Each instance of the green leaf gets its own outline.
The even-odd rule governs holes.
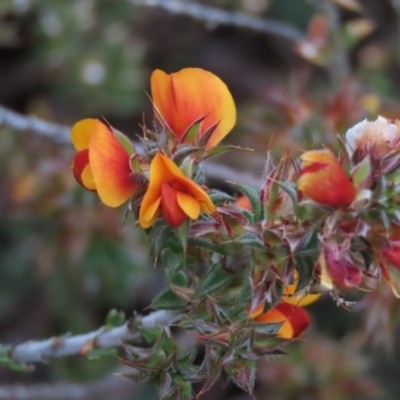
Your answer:
[[[162,328],[158,327],[154,327],[146,328],[139,326],[139,331],[141,335],[146,342],[150,344],[155,342],[158,339],[162,333]]]
[[[179,253],[174,252],[169,248],[165,248],[161,253],[161,262],[163,266],[173,273],[183,266],[184,256],[182,253],[178,254]]]
[[[317,228],[315,227],[309,229],[306,233],[303,238],[300,242],[295,250],[293,259],[294,261],[295,267],[298,272],[298,276],[297,291],[303,289],[311,280],[313,276],[313,272],[315,260],[319,252],[320,248],[320,244],[318,239]]]
[[[195,143],[196,139],[197,138],[198,138],[200,132],[200,128],[201,124],[205,117],[202,117],[200,120],[196,121],[191,125],[183,136],[183,141],[186,143],[191,144]]]
[[[267,248],[266,247],[263,241],[258,237],[254,235],[250,234],[244,234],[236,239],[235,242],[249,247],[253,247],[259,249],[264,250]]]
[[[262,220],[263,216],[263,209],[261,205],[260,194],[260,193],[259,189],[249,185],[239,184],[238,186],[239,188],[242,192],[249,200],[251,204],[252,208],[253,219],[254,223],[260,222]]]
[[[294,207],[296,207],[298,200],[297,186],[293,183],[289,182],[277,182],[280,187],[287,193],[292,201]]]
[[[217,292],[223,288],[227,287],[232,280],[232,276],[225,271],[218,263],[215,263],[210,269],[199,283],[194,293],[194,297],[197,298],[204,296],[210,295]]]
[[[253,271],[254,265],[253,259],[251,260],[248,265],[242,278],[242,283],[240,288],[240,292],[236,299],[235,306],[238,309],[234,311],[242,312],[250,303],[252,295],[251,281],[250,277]]]
[[[235,253],[234,249],[235,249],[234,245],[231,243],[227,245],[218,245],[212,242],[211,240],[203,238],[189,238],[188,243],[190,246],[197,247],[202,247],[220,254],[225,255],[231,255]]]
[[[111,328],[120,326],[124,323],[126,319],[125,314],[123,311],[119,312],[115,309],[111,309],[107,315],[105,325],[107,328]]]
[[[215,147],[207,151],[206,155],[204,159],[210,158],[215,156],[223,154],[234,149],[232,146],[218,146],[220,147]]]
[[[318,231],[317,227],[312,227],[307,230],[305,234],[296,247],[294,252],[295,256],[302,256],[315,255],[319,253],[320,244],[318,238]]]
[[[117,349],[113,348],[97,348],[99,349],[94,349],[87,352],[86,357],[89,361],[95,361],[105,357],[113,356],[117,354]]]
[[[188,283],[188,279],[186,275],[183,271],[179,271],[172,277],[171,282],[173,285],[183,287],[187,287]]]
[[[135,154],[135,150],[132,143],[128,137],[118,130],[114,129],[116,128],[111,128],[113,132],[115,137],[121,145],[122,145],[129,155],[132,155],[134,152]]]
[[[364,182],[369,176],[371,172],[371,165],[370,158],[371,157],[367,156],[357,165],[356,165],[352,172],[352,178],[354,186],[358,188],[361,187]]]
[[[278,332],[282,325],[282,323],[262,323],[256,322],[258,323],[250,324],[255,327],[254,328],[257,333],[272,335],[276,334]]]
[[[217,204],[222,204],[226,202],[233,202],[235,201],[234,197],[233,197],[226,193],[215,189],[213,189],[208,191],[208,194],[214,204],[219,205]]]
[[[313,270],[315,261],[312,257],[308,256],[297,256],[299,257],[294,257],[294,261],[295,267],[298,272],[297,292],[307,286],[313,277]]]
[[[151,307],[158,310],[183,310],[186,306],[185,302],[176,294],[172,290],[168,289],[160,293],[152,302]]]
[[[182,246],[184,254],[186,254],[188,238],[189,228],[190,221],[189,223],[189,218],[185,218],[187,219],[177,228],[177,232],[179,240]]]

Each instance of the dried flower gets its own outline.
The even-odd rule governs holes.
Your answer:
[[[384,156],[392,150],[398,148],[400,144],[400,121],[396,120],[388,120],[380,115],[375,121],[369,121],[365,119],[346,131],[346,147],[350,158],[356,163],[360,162],[365,156],[369,155],[372,161],[378,161]]]

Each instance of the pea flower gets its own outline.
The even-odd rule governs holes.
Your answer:
[[[341,207],[346,206],[353,202],[357,193],[356,189],[351,181],[347,176],[340,163],[329,150],[306,151],[301,157],[303,167],[298,180],[298,190],[311,199],[322,205],[333,207]]]
[[[214,212],[215,206],[205,191],[195,182],[185,176],[172,160],[160,153],[157,153],[151,162],[150,169],[149,186],[145,194],[140,208],[139,217],[140,225],[144,228],[148,228],[152,226],[158,217],[159,210],[161,210],[164,218],[168,224],[174,227],[180,226],[188,217],[194,220],[198,219],[201,211],[210,214]]]
[[[388,120],[380,115],[375,121],[369,121],[365,119],[346,131],[346,147],[350,158],[356,163],[360,162],[366,155],[370,156],[372,161],[378,161],[392,150],[397,149],[400,145],[400,121],[396,120]]]
[[[130,152],[133,153],[133,148],[127,139],[123,146],[110,128],[100,121],[96,119],[85,119],[76,123],[73,127],[71,133],[71,140],[77,151],[72,164],[72,170],[76,180],[86,189],[97,192],[102,202],[109,207],[117,207],[130,198],[139,185],[138,183],[132,180],[132,171],[130,165]]]
[[[215,147],[232,129],[236,121],[236,111],[233,99],[226,85],[216,76],[212,73],[199,68],[185,68],[176,73],[168,74],[160,70],[155,70],[151,77],[151,89],[153,104],[157,115],[175,136],[179,142],[184,140],[186,134],[194,124],[201,123],[197,140],[209,132],[213,131],[207,142],[207,150]]]
[[[317,300],[320,296],[320,294],[310,294],[304,295],[296,292],[298,277],[297,271],[294,271],[293,278],[294,279],[293,283],[285,286],[283,292],[280,302],[273,308],[263,313],[264,304],[261,304],[248,316],[256,322],[263,323],[282,323],[282,324],[277,333],[277,337],[284,339],[290,339],[298,337],[304,332],[310,323],[310,319],[308,314],[302,307],[306,306]]]
[[[325,287],[329,289],[333,288],[333,284],[334,284],[342,288],[351,288],[360,284],[362,280],[363,276],[362,270],[352,262],[349,259],[346,255],[345,249],[340,247],[333,243],[325,243],[323,246],[323,251],[322,258],[320,258],[321,274],[321,284]]]
[[[256,308],[254,312],[250,314],[250,318],[259,323],[283,323],[276,334],[278,338],[286,339],[290,339],[298,337],[304,332],[310,323],[310,319],[308,313],[303,308],[281,301],[276,306],[264,313],[262,312],[264,305],[262,304]]]

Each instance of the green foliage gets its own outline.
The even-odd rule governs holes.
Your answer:
[[[249,200],[251,205],[252,210],[252,214],[247,214],[253,216],[249,222],[254,223],[260,222],[262,220],[263,216],[263,210],[261,205],[260,196],[259,190],[252,186],[246,185],[240,184],[242,185],[238,185],[238,187],[241,191]]]

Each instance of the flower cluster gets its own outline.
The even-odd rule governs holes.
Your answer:
[[[150,250],[164,270],[167,287],[152,301],[151,308],[178,310],[189,317],[180,326],[194,331],[196,337],[206,348],[203,364],[199,367],[191,364],[197,355],[195,345],[187,358],[165,334],[148,333],[155,343],[152,350],[132,349],[129,365],[140,370],[139,380],[158,380],[164,391],[178,395],[183,386],[178,383],[205,380],[204,393],[219,376],[226,374],[245,390],[251,393],[256,362],[267,354],[281,354],[278,343],[300,337],[309,325],[310,318],[304,307],[318,299],[325,290],[340,303],[347,290],[370,287],[382,277],[399,298],[393,275],[400,267],[400,191],[400,122],[379,117],[376,121],[363,121],[348,130],[339,155],[329,148],[305,151],[298,159],[286,152],[275,165],[269,150],[260,189],[243,183],[235,185],[240,197],[206,187],[200,164],[205,159],[231,149],[218,144],[234,127],[236,116],[235,104],[226,85],[212,73],[196,68],[187,68],[170,75],[156,69],[151,76],[151,99],[154,112],[154,129],[143,128],[140,146],[135,147],[127,137],[106,123],[95,119],[84,119],[73,126],[71,139],[77,151],[72,166],[74,176],[83,187],[97,194],[106,206],[117,207],[126,203],[141,227],[147,231]],[[164,345],[168,348],[169,357],[159,351]],[[159,359],[158,370],[151,362]]]
[[[72,130],[71,139],[77,151],[72,166],[75,178],[86,189],[96,191],[104,204],[116,208],[133,196],[136,191],[141,191],[144,195],[140,208],[139,223],[144,228],[150,228],[158,218],[160,211],[168,224],[175,227],[181,225],[189,217],[193,220],[198,220],[201,211],[211,215],[215,210],[214,205],[204,189],[181,171],[171,158],[164,154],[160,146],[149,165],[140,157],[127,137],[101,121],[93,119],[85,119],[75,124]],[[224,83],[210,72],[195,68],[188,68],[169,75],[159,70],[154,71],[151,78],[152,100],[156,117],[165,129],[173,135],[175,147],[181,143],[190,144],[210,150],[214,147],[227,135],[234,125],[236,117],[236,109],[229,91]],[[195,128],[195,134],[190,132]]]

